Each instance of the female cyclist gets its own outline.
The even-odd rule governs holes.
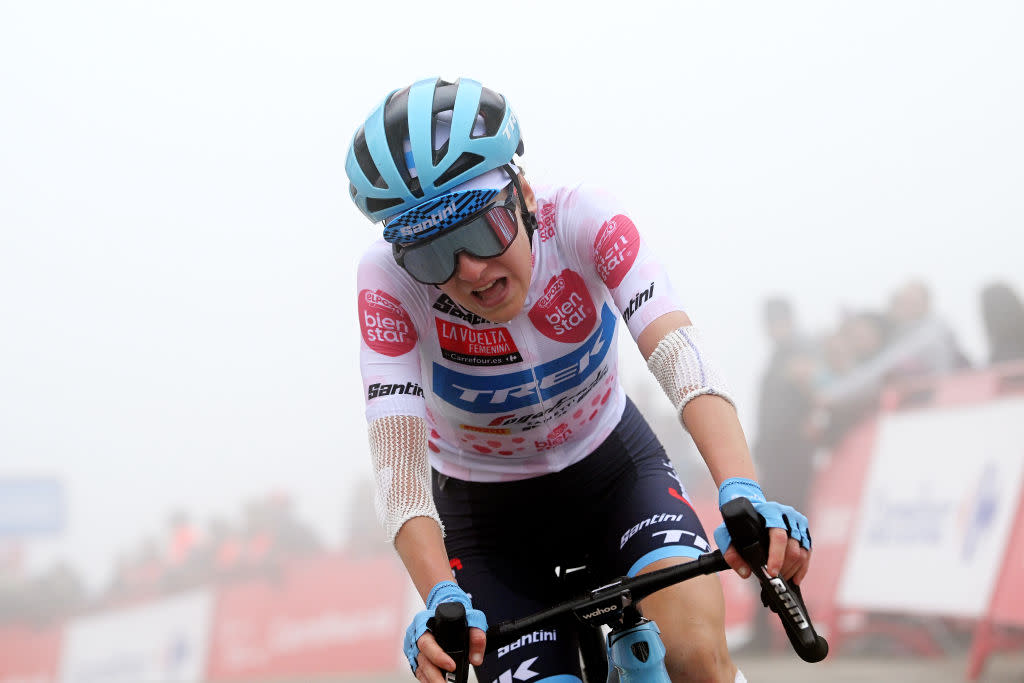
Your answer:
[[[521,616],[562,600],[554,568],[570,569],[584,563],[600,577],[630,576],[690,560],[711,548],[666,453],[619,384],[615,332],[620,316],[700,451],[719,489],[720,502],[747,496],[772,527],[768,571],[800,583],[811,558],[806,518],[791,508],[764,499],[733,404],[697,329],[679,304],[662,267],[616,200],[589,187],[532,186],[515,163],[523,151],[518,122],[504,97],[466,78],[453,83],[431,79],[391,92],[355,132],[346,162],[352,200],[372,222],[384,221],[383,237],[364,253],[357,274],[362,370],[378,515],[426,605],[407,630],[404,650],[419,681],[441,683],[455,662],[436,644],[426,625],[438,603],[455,600],[468,607],[471,659],[480,682],[523,680],[565,683],[581,680],[573,629],[537,631],[484,657],[487,623]],[[643,613],[657,623],[669,653],[666,663],[673,681],[743,681],[725,646],[723,593],[715,577],[705,577],[656,593],[642,602]],[[731,547],[725,558],[744,579],[750,571]],[[719,547],[730,548],[724,525],[714,532]]]

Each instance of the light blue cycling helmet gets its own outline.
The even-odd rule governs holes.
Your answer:
[[[510,163],[514,154],[523,154],[523,148],[518,121],[504,97],[473,80],[461,78],[452,83],[439,79],[422,80],[389,94],[358,129],[352,139],[346,161],[346,172],[350,181],[350,194],[357,207],[374,223],[406,211],[417,205],[446,193],[470,179]]]

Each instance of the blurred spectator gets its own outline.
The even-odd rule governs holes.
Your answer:
[[[826,381],[818,393],[817,434],[824,444],[833,446],[847,430],[874,409],[885,383],[896,380],[937,375],[970,366],[951,329],[932,312],[928,288],[919,281],[911,281],[898,289],[892,296],[887,314],[864,312],[850,316],[841,325],[840,332],[853,364],[851,369]]]
[[[760,381],[755,441],[753,451],[761,482],[771,499],[780,500],[801,510],[805,509],[815,444],[805,435],[805,427],[811,413],[813,382],[818,361],[812,346],[799,335],[790,303],[780,297],[766,300],[761,311],[764,329],[772,344],[772,353]]]
[[[61,561],[33,580],[29,589],[30,596],[29,607],[32,620],[38,624],[52,624],[75,613],[85,605],[86,595],[82,581],[76,572],[65,562]]]
[[[171,515],[167,525],[167,533],[165,541],[163,588],[173,591],[196,586],[203,582],[205,577],[199,553],[200,539],[198,531],[187,514],[181,510]]]
[[[79,575],[62,560],[37,576],[7,575],[0,583],[0,624],[28,624],[40,626],[53,624],[74,614],[85,605],[86,594]]]
[[[888,313],[892,326],[892,368],[888,375],[889,379],[935,375],[968,367],[969,363],[950,327],[932,311],[930,291],[924,283],[918,280],[912,280],[895,291],[891,298]]]
[[[1003,282],[993,282],[986,286],[981,293],[981,311],[989,348],[988,363],[993,364],[1024,359],[1024,305],[1013,289]]]
[[[239,565],[248,574],[267,572],[276,573],[282,563],[321,550],[321,545],[310,529],[300,522],[293,514],[291,499],[284,494],[276,494],[246,503],[240,551]]]
[[[160,592],[164,575],[164,565],[162,556],[159,549],[159,545],[155,539],[149,538],[141,542],[134,555],[127,562],[123,578],[124,598],[133,599],[153,596]]]

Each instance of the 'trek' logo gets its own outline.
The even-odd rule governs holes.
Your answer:
[[[564,443],[572,436],[573,432],[565,422],[557,426],[548,434],[546,439],[542,441],[535,441],[535,446],[539,452],[549,449]]]
[[[366,344],[375,351],[384,355],[394,357],[402,355],[412,350],[417,340],[416,331],[408,314],[402,307],[398,300],[383,291],[361,290],[358,305],[362,335]]]
[[[633,264],[639,251],[640,237],[636,227],[628,217],[620,214],[603,224],[594,243],[596,264],[599,276],[610,289],[619,285]]]
[[[555,398],[586,383],[591,376],[602,368],[606,356],[613,345],[617,315],[606,303],[601,309],[600,324],[589,337],[566,354],[526,370],[497,374],[463,373],[436,362],[432,364],[432,392],[442,400],[460,409],[474,413],[503,414]]]
[[[583,341],[594,327],[597,320],[595,306],[581,275],[569,269],[565,269],[549,281],[543,294],[529,311],[528,316],[536,328],[544,335],[554,340],[569,343],[578,343]]]

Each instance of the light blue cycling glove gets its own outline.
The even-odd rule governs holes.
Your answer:
[[[482,611],[472,608],[471,598],[454,581],[442,581],[435,585],[429,593],[426,604],[426,609],[416,614],[412,622],[406,631],[404,642],[404,651],[414,674],[418,667],[417,657],[419,650],[417,642],[424,633],[429,630],[427,623],[434,615],[438,605],[448,602],[460,602],[466,609],[467,626],[478,628],[486,632],[488,627],[486,619]]]
[[[812,545],[807,518],[792,507],[773,502],[767,502],[763,492],[757,482],[745,478],[736,477],[725,480],[719,488],[719,507],[738,497],[747,497],[755,508],[764,518],[767,526],[785,529],[789,536],[797,540],[805,549],[810,550]],[[724,523],[714,531],[714,537],[719,549],[724,553],[731,543],[731,537]]]

